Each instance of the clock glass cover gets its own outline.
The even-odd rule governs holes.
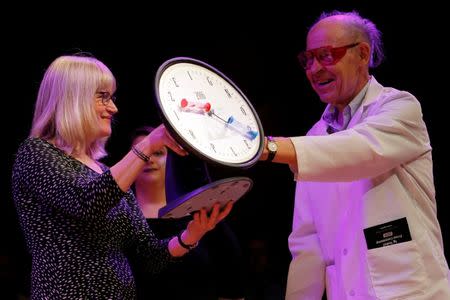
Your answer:
[[[248,168],[257,162],[263,150],[263,129],[257,113],[247,98],[233,82],[216,69],[201,61],[185,57],[179,57],[167,61],[160,66],[156,75],[155,82],[156,101],[165,126],[178,143],[192,153],[207,161],[227,166]]]

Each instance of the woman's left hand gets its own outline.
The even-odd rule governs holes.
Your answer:
[[[193,220],[189,222],[186,232],[184,232],[183,239],[186,243],[190,244],[194,244],[198,242],[205,233],[215,228],[215,226],[229,214],[233,206],[233,201],[229,201],[226,206],[221,209],[219,203],[215,203],[212,208],[209,214],[206,209],[203,208],[199,211],[195,212],[193,216]]]

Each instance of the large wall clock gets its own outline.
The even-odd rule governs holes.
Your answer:
[[[248,168],[257,162],[263,150],[264,142],[264,133],[259,117],[249,100],[235,84],[221,72],[204,62],[192,58],[178,57],[169,60],[162,64],[156,74],[155,83],[156,101],[165,126],[178,143],[188,151],[208,162],[233,167]]]

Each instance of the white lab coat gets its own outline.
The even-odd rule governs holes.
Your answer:
[[[293,257],[289,270],[286,299],[319,300],[326,286],[328,300],[362,299],[366,300],[379,299],[438,300],[450,299],[449,269],[444,254],[440,227],[436,217],[436,207],[432,168],[431,146],[419,103],[414,96],[406,92],[383,87],[372,77],[366,96],[352,118],[347,129],[330,135],[326,133],[326,124],[322,119],[315,124],[306,137],[291,138],[296,150],[299,173],[294,170],[297,183],[293,224],[293,230],[289,238],[289,246]],[[363,229],[406,217],[412,241],[368,250]]]

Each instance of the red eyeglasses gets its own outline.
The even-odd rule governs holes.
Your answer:
[[[301,65],[305,70],[309,70],[313,64],[315,57],[321,65],[326,66],[334,65],[338,62],[346,55],[347,49],[352,48],[360,44],[359,42],[339,47],[335,47],[327,46],[304,51],[298,54],[298,59]]]

